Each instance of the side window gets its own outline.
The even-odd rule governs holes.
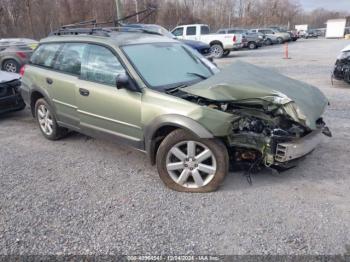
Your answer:
[[[117,58],[110,50],[105,47],[97,45],[88,45],[88,55],[86,60],[83,64],[82,69],[82,78],[86,80],[114,86],[116,85],[116,79],[119,74],[125,73],[125,70],[122,65]]]
[[[229,30],[228,33],[230,34],[234,34],[238,32],[235,30]]]
[[[186,32],[186,34],[187,36],[196,35],[196,27],[194,26],[189,26],[191,27],[187,27]]]
[[[81,65],[84,52],[85,49],[87,45],[86,44],[78,43],[68,43],[66,44],[65,44],[62,50],[59,54],[53,67],[55,69],[63,72],[80,76],[81,70]]]
[[[42,67],[52,68],[55,57],[56,58],[58,51],[62,45],[63,44],[41,44],[36,50],[32,56],[30,61],[33,65],[44,66]]]
[[[201,26],[201,33],[202,35],[206,35],[210,33],[209,31],[210,31],[208,26]]]
[[[172,33],[173,35],[178,36],[183,36],[183,32],[184,28],[182,27],[178,27],[180,28],[176,28]]]

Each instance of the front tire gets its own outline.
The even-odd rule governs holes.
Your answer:
[[[251,42],[248,44],[248,48],[251,50],[258,48],[257,47],[257,46],[255,42]]]
[[[211,53],[215,58],[219,58],[223,57],[224,51],[223,47],[219,44],[216,44],[212,45],[210,49]]]
[[[68,130],[59,126],[58,125],[52,109],[50,105],[44,99],[40,98],[42,99],[38,99],[35,105],[35,116],[38,123],[40,129],[45,138],[49,140],[57,140],[61,138],[67,134]]]
[[[165,185],[174,190],[182,192],[189,192],[202,193],[215,191],[220,185],[228,172],[229,162],[228,152],[225,146],[221,141],[214,139],[201,139],[194,135],[182,129],[177,129],[168,135],[161,143],[157,152],[156,161],[158,172],[161,179]]]

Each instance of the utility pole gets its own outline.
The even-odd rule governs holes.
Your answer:
[[[121,2],[121,0],[115,0],[116,8],[116,20],[119,20],[123,18],[123,6]]]
[[[138,24],[139,22],[139,18],[138,11],[139,13],[138,6],[138,0],[135,0],[135,3],[136,15],[137,13],[136,18]]]

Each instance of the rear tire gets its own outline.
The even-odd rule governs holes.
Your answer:
[[[219,44],[216,44],[212,45],[210,50],[212,55],[216,58],[220,58],[223,57],[224,51],[223,47]]]
[[[18,62],[15,60],[13,59],[9,59],[5,61],[2,66],[2,70],[7,71],[5,72],[18,73],[20,70],[20,66]]]
[[[231,51],[229,50],[225,50],[223,54],[223,58],[224,57],[230,56],[229,55]]]
[[[58,126],[55,116],[51,107],[45,100],[46,99],[41,98],[36,101],[35,106],[35,117],[38,123],[40,129],[45,138],[49,140],[57,140],[67,135],[68,131],[67,129],[62,127]]]
[[[168,135],[161,143],[157,152],[156,158],[156,162],[159,175],[164,184],[175,191],[201,193],[215,191],[220,185],[228,172],[229,162],[228,153],[226,147],[221,141],[214,139],[201,139],[191,133],[181,129],[177,129]]]

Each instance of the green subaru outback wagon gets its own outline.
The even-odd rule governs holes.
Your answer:
[[[332,135],[321,118],[328,103],[326,97],[315,87],[286,77],[275,72],[238,61],[221,71],[216,66],[191,48],[175,40],[142,31],[119,32],[111,29],[101,29],[100,34],[94,34],[99,30],[92,30],[90,34],[52,36],[42,40],[31,58],[30,64],[22,70],[23,77],[21,91],[23,98],[30,107],[44,137],[54,140],[64,137],[70,129],[93,137],[126,143],[146,153],[152,164],[156,164],[161,180],[169,187],[177,191],[194,192],[207,192],[218,189],[230,167],[243,167],[250,171],[266,167],[285,169],[295,165],[297,161],[313,151],[320,142],[322,134]]]

